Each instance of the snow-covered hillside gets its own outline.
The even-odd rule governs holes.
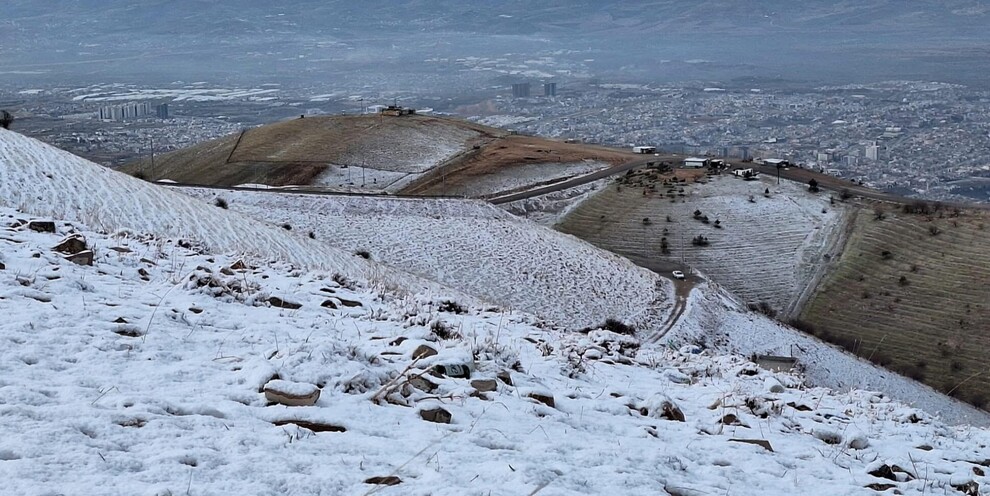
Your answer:
[[[375,279],[384,284],[404,286],[415,292],[428,288],[440,290],[438,285],[372,264],[352,255],[306,237],[304,233],[288,233],[278,226],[258,222],[242,215],[193,200],[189,197],[108,169],[66,152],[19,134],[0,129],[0,206],[13,207],[32,214],[82,222],[105,231],[129,230],[152,233],[164,237],[181,237],[203,245],[212,252],[243,253],[277,258],[303,267],[331,269],[351,278]]]
[[[314,232],[317,239],[351,251],[366,251],[371,258],[511,308],[527,311],[574,328],[597,325],[614,316],[643,329],[656,328],[665,320],[671,308],[670,287],[662,278],[619,257],[578,240],[515,217],[485,203],[473,201],[353,197],[187,188],[175,189],[210,202],[223,198],[231,209],[277,224],[287,223],[295,230]]]
[[[800,376],[763,371],[740,356],[718,355],[691,345],[675,349],[645,347],[634,338],[597,330],[586,335],[560,331],[525,315],[464,308],[446,301],[380,292],[322,271],[302,271],[283,263],[193,251],[151,235],[107,236],[81,224],[55,221],[56,233],[35,232],[28,225],[31,216],[2,207],[0,217],[0,340],[0,472],[7,495],[358,494],[428,495],[714,494],[809,495],[868,494],[891,487],[903,494],[977,494],[990,454],[990,436],[984,429],[947,427],[923,412],[862,390],[838,394],[804,386]],[[92,266],[77,265],[52,249],[68,235],[78,235],[95,254]],[[294,400],[311,406],[282,406]]]
[[[725,352],[750,356],[755,354],[796,357],[809,382],[814,385],[842,390],[859,389],[882,391],[892,398],[936,414],[949,423],[990,426],[990,414],[961,401],[949,397],[923,384],[900,375],[766,317],[760,313],[746,310],[743,304],[714,284],[704,284],[693,291],[683,316],[664,338],[666,343],[706,342]]]

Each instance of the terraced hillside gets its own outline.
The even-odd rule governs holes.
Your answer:
[[[887,205],[882,221],[876,214],[863,212],[856,219],[853,232],[835,270],[829,275],[801,315],[806,329],[907,375],[983,407],[990,392],[990,377],[986,362],[986,351],[990,346],[990,215],[985,211],[943,211],[927,214],[908,214]]]
[[[377,190],[396,191],[425,172],[461,153],[505,133],[498,130],[463,121],[425,116],[386,117],[366,115],[362,116],[332,116],[300,118],[251,129],[235,135],[156,157],[153,168],[150,160],[144,160],[122,167],[123,172],[142,175],[153,180],[168,179],[180,182],[229,186],[248,183],[258,183],[276,186],[291,185],[310,185],[345,188],[354,186]]]
[[[788,182],[778,185],[770,179],[747,181],[729,176],[706,177],[700,172],[678,171],[679,178],[675,181],[658,171],[646,169],[629,174],[583,202],[568,213],[555,228],[659,270],[669,270],[684,265],[699,269],[723,286],[753,305],[763,305],[769,313],[780,313],[792,307],[809,284],[813,283],[827,253],[835,249],[832,243],[840,238],[844,216],[841,204],[831,205],[827,194],[810,194],[805,186]],[[692,242],[698,235],[706,238],[709,246],[695,246]]]

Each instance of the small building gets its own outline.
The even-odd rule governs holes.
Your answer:
[[[787,356],[765,355],[756,355],[755,360],[754,360],[758,366],[766,370],[777,372],[787,372],[796,368],[797,364],[797,358]]]
[[[751,168],[747,168],[743,169],[738,169],[731,171],[734,176],[743,178],[748,180],[752,179],[756,179],[759,174],[758,172]]]
[[[788,161],[783,159],[766,159],[762,162],[767,166],[776,167],[788,167],[792,164]]]
[[[633,146],[633,153],[640,154],[652,154],[656,153],[656,147],[652,146]]]
[[[380,110],[381,115],[393,116],[397,116],[412,115],[416,113],[416,110],[412,108],[405,108],[401,106],[390,105]]]
[[[690,157],[684,160],[683,166],[686,168],[706,168],[711,164],[711,160],[706,158]]]

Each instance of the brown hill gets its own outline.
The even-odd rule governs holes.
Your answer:
[[[237,134],[155,157],[154,164],[147,158],[124,166],[121,171],[153,180],[167,179],[181,183],[226,186],[245,184],[264,184],[272,186],[304,186],[316,189],[439,195],[481,196],[588,172],[626,161],[632,154],[604,148],[512,135],[505,131],[457,119],[418,115],[395,117],[375,115],[300,118],[246,130]]]

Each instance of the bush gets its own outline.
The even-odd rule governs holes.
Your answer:
[[[898,283],[902,286],[908,286],[910,283],[906,276],[902,275],[899,279]]]
[[[919,367],[916,365],[906,365],[898,367],[897,371],[901,374],[909,378],[919,382],[924,382],[926,375],[923,367]]]
[[[134,173],[133,176],[134,177],[138,179],[146,181],[148,180],[147,176],[144,172],[139,170]]]
[[[883,250],[881,253],[881,258],[884,260],[889,260],[893,258],[893,253],[887,250]]]
[[[311,231],[308,234],[309,238],[312,239],[316,239],[316,237],[315,232]]]
[[[758,312],[767,316],[767,317],[774,318],[776,317],[777,312],[767,301],[762,301],[757,304],[751,302],[747,307],[752,311]]]
[[[613,318],[608,318],[601,327],[615,333],[625,335],[634,335],[637,330],[633,327]]]
[[[843,200],[847,200],[851,198],[852,194],[850,190],[846,188],[845,188],[841,190],[840,194],[840,198]]]
[[[645,217],[644,219],[643,217],[642,224],[644,225],[648,225],[652,224],[652,222],[649,217]]]
[[[443,340],[458,339],[462,337],[460,333],[456,331],[448,324],[440,320],[436,320],[431,325],[430,329],[439,339]]]
[[[365,250],[361,249],[363,250],[358,250],[354,252],[354,254],[362,258],[367,259],[371,259],[371,255],[369,251]]]
[[[215,206],[219,207],[223,209],[228,209],[228,205],[227,201],[223,198],[219,197],[217,197],[214,202]]]
[[[450,300],[445,300],[440,303],[438,307],[438,311],[442,312],[458,314],[463,314],[467,313],[467,309],[462,305],[454,301]]]
[[[6,110],[2,110],[4,111],[0,111],[0,126],[4,129],[9,129],[14,120],[14,118],[12,114]]]
[[[809,186],[808,188],[809,192],[816,193],[820,192],[819,184],[816,179],[811,179],[808,184]]]
[[[957,373],[961,372],[964,368],[964,366],[962,362],[958,360],[953,360],[950,364],[950,368],[951,372],[956,373]]]
[[[290,224],[286,223],[281,226],[281,227],[286,230],[290,230],[291,232],[292,227]]]
[[[704,235],[699,235],[692,239],[692,245],[697,246],[708,246],[710,243],[707,237],[703,236]]]
[[[929,233],[933,236],[937,235],[941,232],[940,231],[938,227],[934,225],[930,225],[932,226],[929,226]]]

